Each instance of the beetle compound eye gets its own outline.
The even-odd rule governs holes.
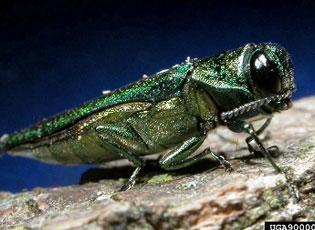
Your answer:
[[[252,56],[250,64],[251,77],[254,84],[255,89],[259,92],[265,95],[274,94],[279,93],[281,89],[281,82],[279,74],[275,64],[267,58],[265,54],[262,52],[257,52]]]

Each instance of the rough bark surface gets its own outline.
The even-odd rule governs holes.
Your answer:
[[[220,166],[207,159],[187,169],[176,172],[164,172],[155,167],[147,167],[140,176],[136,185],[131,190],[124,192],[116,192],[131,173],[132,167],[126,162],[111,163],[101,169],[92,169],[81,176],[82,185],[53,188],[39,188],[32,191],[13,194],[4,192],[0,193],[0,229],[7,229],[111,229],[199,229],[203,228],[212,229],[262,229],[265,220],[315,220],[315,110],[315,97],[295,101],[293,109],[276,115],[265,136],[264,146],[278,145],[282,153],[275,161],[282,167],[286,169],[299,190],[301,199],[296,203],[289,194],[283,175],[277,174],[265,158],[255,158],[249,159],[249,154],[244,143],[245,136],[232,134],[229,130],[219,128],[206,139],[213,150],[224,152],[235,170],[229,174]]]

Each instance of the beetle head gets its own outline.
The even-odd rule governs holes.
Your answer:
[[[195,67],[191,78],[200,85],[207,91],[218,107],[218,110],[222,111],[221,120],[225,121],[238,117],[247,118],[262,114],[268,114],[287,109],[291,106],[291,95],[295,89],[292,63],[288,53],[284,48],[274,43],[264,43],[260,44],[248,44],[240,48],[222,53],[212,58],[201,59],[195,62]]]
[[[262,43],[264,44],[255,45],[249,54],[247,68],[248,68],[249,82],[250,88],[256,100],[267,98],[274,99],[269,101],[261,107],[266,113],[272,113],[290,108],[292,104],[290,99],[292,94],[295,89],[292,63],[288,53],[284,48],[274,43]]]

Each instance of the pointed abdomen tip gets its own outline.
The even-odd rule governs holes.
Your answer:
[[[7,134],[3,134],[0,138],[0,150],[4,150],[5,148],[6,143],[9,137],[9,135]]]

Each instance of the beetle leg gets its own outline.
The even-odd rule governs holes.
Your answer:
[[[262,155],[267,158],[273,167],[278,173],[282,173],[284,175],[287,182],[287,186],[289,191],[291,194],[295,199],[295,200],[299,200],[299,193],[297,188],[290,180],[290,179],[285,171],[284,171],[274,162],[268,149],[265,149],[265,148],[259,139],[252,125],[244,122],[244,126],[243,127],[245,132],[249,134],[256,143],[261,151]]]
[[[243,130],[250,135],[250,137],[246,139],[247,145],[248,143],[248,148],[251,153],[253,153],[253,151],[255,151],[251,144],[249,142],[252,140],[254,140],[258,147],[262,155],[267,158],[276,171],[281,173],[283,172],[280,168],[273,160],[271,156],[269,151],[264,147],[252,125],[244,122],[243,126]]]
[[[267,118],[260,128],[256,131],[256,133],[258,136],[264,132],[266,128],[270,125],[271,122],[273,117],[268,117],[270,118]]]
[[[246,122],[242,120],[236,120],[228,124],[228,126],[232,131],[237,132],[244,132],[250,135],[246,140],[246,144],[247,142],[249,152],[253,153],[256,151],[252,145],[251,146],[250,141],[254,140],[258,147],[262,155],[268,159],[271,164],[277,172],[283,172],[279,167],[273,160],[268,149],[265,148],[262,143],[259,139],[258,135],[253,126],[253,125]]]
[[[247,139],[246,137],[246,141],[249,151],[257,157],[259,157],[263,156],[261,152],[262,151],[258,151],[254,149],[250,143],[250,142],[254,140],[255,139],[251,136],[250,135]],[[272,146],[271,146],[266,149],[270,154],[272,157],[276,157],[280,155],[280,151],[278,147],[279,146],[274,145]],[[256,131],[255,132],[257,136],[258,136],[265,131],[264,130],[269,126],[270,122],[271,124],[272,117],[268,117],[270,118],[267,118],[263,125]],[[263,141],[261,140],[260,140],[261,142]]]
[[[248,147],[249,152],[253,154],[256,157],[260,157],[264,156],[261,151],[257,150],[252,146],[250,142],[254,140],[253,139],[250,135],[250,137],[246,138],[246,143]],[[272,146],[271,146],[267,148],[266,149],[267,153],[268,151],[270,155],[275,158],[276,156],[277,158],[280,154],[280,151],[278,146],[274,145]]]
[[[267,118],[260,128],[256,131],[256,135],[258,136],[261,135],[270,124],[271,123],[272,117],[268,117],[270,118]],[[253,139],[254,138],[250,136],[249,138],[248,136],[248,142],[251,142]],[[261,141],[263,141],[262,139]]]
[[[263,125],[256,131],[257,136],[258,135],[262,134],[265,130],[270,124],[272,120],[273,117],[268,117],[270,118],[267,118]],[[268,152],[270,152],[271,156],[276,157],[280,155],[280,151],[278,147],[279,146],[274,145],[272,146],[271,146],[267,148]],[[253,140],[250,136],[249,138],[249,142]]]
[[[159,163],[161,167],[162,168],[166,170],[174,170],[186,167],[196,162],[206,155],[205,153],[201,153],[193,157],[187,158],[190,156],[194,153],[203,142],[205,140],[205,136],[199,136],[197,137],[193,137],[187,140],[177,147],[164,155],[160,158]]]
[[[120,191],[124,191],[130,189],[135,183],[136,177],[141,169],[144,165],[144,161],[138,156],[131,151],[137,149],[146,148],[144,143],[141,140],[141,139],[134,131],[127,127],[116,125],[107,125],[105,126],[99,126],[95,129],[100,139],[102,140],[102,144],[110,147],[113,151],[113,153],[116,153],[123,157],[124,157],[134,164],[136,168],[133,172],[127,183],[123,185]]]
[[[227,171],[231,171],[231,166],[229,162],[227,161],[221,156],[212,152],[209,148],[206,149],[200,153],[192,157],[190,157],[198,148],[203,142],[205,140],[205,136],[193,137],[187,140],[179,146],[162,156],[160,160],[159,161],[160,167],[166,170],[174,170],[186,167],[193,164],[198,161],[205,157],[205,156],[210,154],[215,159],[219,161]]]
[[[270,117],[265,120],[265,121],[261,126],[256,132],[257,137],[258,136],[262,134],[270,124],[272,119],[272,117]],[[228,143],[234,144],[238,144],[238,142],[229,138],[227,138],[219,134],[218,133],[219,138],[223,141],[230,142]],[[268,148],[271,152],[275,152],[279,153],[280,152],[274,149],[273,150],[270,148],[277,148],[277,146],[272,146]],[[252,137],[248,137],[248,141],[246,139],[246,142],[251,142],[253,139]],[[256,154],[260,154],[256,151],[255,156]],[[264,141],[264,139],[260,140],[263,141]]]
[[[231,166],[230,162],[228,161],[221,155],[212,151],[209,148],[204,151],[209,151],[209,152],[214,159],[215,159],[224,167],[225,171],[229,172],[230,174],[233,170],[233,168]]]

